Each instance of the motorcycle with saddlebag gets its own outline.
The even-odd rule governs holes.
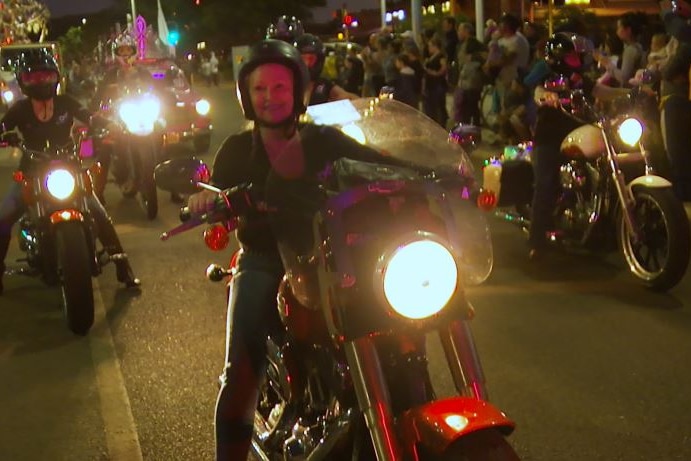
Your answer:
[[[554,231],[549,233],[549,240],[569,246],[602,251],[620,250],[631,273],[648,288],[657,291],[668,291],[680,282],[688,267],[691,244],[689,222],[682,203],[673,192],[671,182],[655,174],[647,144],[647,128],[643,123],[640,111],[644,97],[640,88],[633,89],[625,99],[617,102],[618,115],[611,117],[588,101],[581,90],[570,90],[567,77],[558,77],[545,82],[545,89],[558,94],[558,108],[570,117],[577,126],[563,140],[560,148],[564,161],[559,170],[559,193],[553,213]],[[534,178],[529,144],[505,149],[505,155],[488,159],[483,172],[484,195],[495,205],[499,206],[499,215],[525,229],[530,226],[531,199]]]
[[[505,437],[513,431],[514,423],[488,402],[487,386],[469,323],[475,313],[466,296],[464,285],[485,281],[492,268],[492,247],[485,215],[476,205],[478,189],[470,160],[458,144],[448,142],[443,129],[416,110],[395,100],[373,98],[334,102],[307,108],[316,123],[333,125],[355,139],[415,167],[383,165],[342,158],[326,167],[316,178],[288,180],[270,174],[264,194],[256,194],[251,184],[218,191],[215,209],[201,216],[182,216],[187,221],[161,236],[163,240],[204,223],[216,223],[204,233],[209,248],[224,248],[238,217],[254,209],[267,211],[286,273],[277,296],[277,313],[267,341],[267,370],[255,414],[252,452],[261,460],[336,460],[340,459],[415,460],[518,460]],[[156,176],[159,187],[189,193],[207,170],[199,161],[186,160],[187,165],[175,160],[158,165]],[[443,399],[437,397],[427,366],[426,335],[438,335],[458,395]],[[210,280],[232,280],[237,253],[227,269],[213,264],[206,271]],[[302,140],[310,135],[303,129]]]

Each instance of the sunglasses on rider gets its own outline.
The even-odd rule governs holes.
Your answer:
[[[42,70],[40,71],[22,72],[20,76],[21,81],[23,85],[29,86],[47,84],[53,84],[58,82],[59,76],[55,71],[51,70]]]

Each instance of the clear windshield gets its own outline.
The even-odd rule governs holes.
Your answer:
[[[360,142],[399,159],[429,168],[448,167],[447,171],[457,172],[468,180],[469,187],[447,194],[450,199],[443,199],[446,212],[437,212],[446,222],[446,227],[453,235],[453,245],[465,284],[477,284],[483,282],[490,274],[493,262],[492,246],[485,214],[467,197],[474,180],[471,162],[466,152],[458,145],[448,141],[448,133],[436,123],[417,110],[396,101],[368,98],[351,101],[338,101],[308,108],[308,115],[312,123],[337,127]],[[280,250],[293,291],[303,303],[309,304],[319,290],[308,283],[316,277],[305,276],[311,261],[320,260],[313,236],[315,214],[325,207],[327,200],[341,197],[347,201],[351,195],[346,182],[334,190],[333,183],[327,188],[319,181],[311,180],[277,188],[267,187],[268,202],[302,204],[296,209],[274,215],[273,223]],[[403,168],[399,171],[395,167],[371,168],[364,165],[365,177],[370,180],[380,174],[382,180],[396,179],[405,182],[411,178],[411,173]],[[381,215],[375,210],[364,218],[356,214],[358,221],[373,221],[365,232],[385,232],[392,221],[377,221],[387,213],[388,207]],[[358,172],[359,167],[351,165],[349,172]]]
[[[457,144],[448,141],[448,133],[439,125],[421,112],[407,105],[391,99],[363,98],[355,100],[343,100],[307,107],[307,117],[315,124],[335,126],[359,141],[395,157],[423,166],[434,168],[441,166],[451,166],[460,167],[461,173],[472,177],[473,169],[467,153]]]

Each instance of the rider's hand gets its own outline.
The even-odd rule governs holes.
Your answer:
[[[217,195],[216,193],[208,190],[203,190],[190,196],[188,200],[188,207],[191,214],[196,215],[202,214],[208,212],[213,208]]]

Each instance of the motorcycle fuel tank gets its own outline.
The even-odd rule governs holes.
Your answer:
[[[584,158],[591,160],[596,158],[603,154],[606,149],[602,133],[600,128],[592,125],[583,125],[570,132],[563,140],[560,147],[561,153],[570,158]]]

